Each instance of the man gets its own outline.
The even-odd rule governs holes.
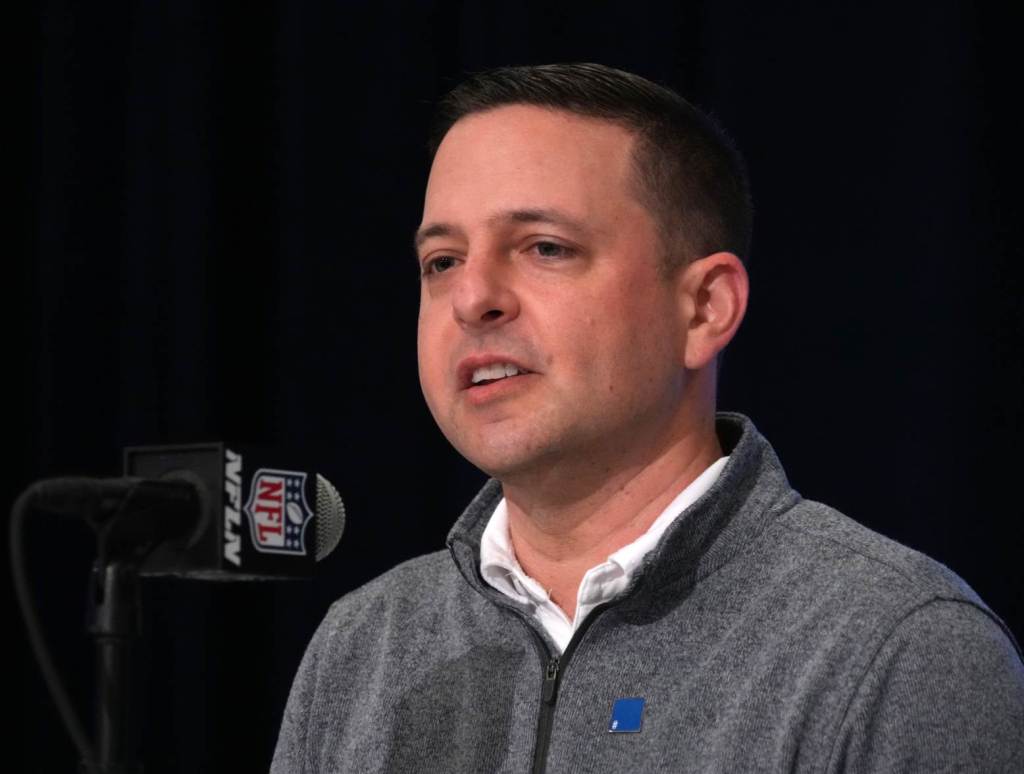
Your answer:
[[[947,569],[793,492],[772,449],[745,416],[715,413],[716,362],[745,316],[749,285],[742,259],[749,241],[750,207],[739,160],[713,124],[678,96],[635,76],[593,64],[495,70],[464,83],[443,102],[417,248],[422,275],[419,339],[420,380],[431,413],[456,449],[493,477],[451,530],[447,550],[405,563],[334,604],[307,651],[287,706],[274,763],[276,772],[381,771],[1018,771],[1024,758],[1024,666],[1008,632],[967,586]]]

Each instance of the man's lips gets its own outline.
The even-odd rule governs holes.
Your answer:
[[[468,357],[459,362],[456,370],[457,384],[460,391],[479,387],[508,378],[516,378],[512,376],[497,377],[492,380],[485,381],[481,384],[474,384],[473,379],[474,373],[481,369],[492,368],[496,366],[512,366],[519,371],[520,376],[535,373],[519,359],[501,354],[488,353]]]

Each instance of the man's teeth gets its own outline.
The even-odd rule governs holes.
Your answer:
[[[473,384],[477,384],[483,381],[496,380],[526,372],[511,364],[504,364],[498,363],[478,368],[474,371],[471,379]]]

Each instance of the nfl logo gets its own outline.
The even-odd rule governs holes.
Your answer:
[[[260,468],[253,476],[244,510],[251,526],[253,545],[260,552],[268,553],[306,555],[306,525],[314,515],[305,498],[306,473]]]

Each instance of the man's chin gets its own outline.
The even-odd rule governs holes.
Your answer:
[[[468,461],[491,477],[503,481],[528,474],[544,463],[543,459],[549,456],[549,452],[540,448],[535,439],[526,439],[512,434],[499,437],[479,438],[467,443],[454,443],[455,447]]]

